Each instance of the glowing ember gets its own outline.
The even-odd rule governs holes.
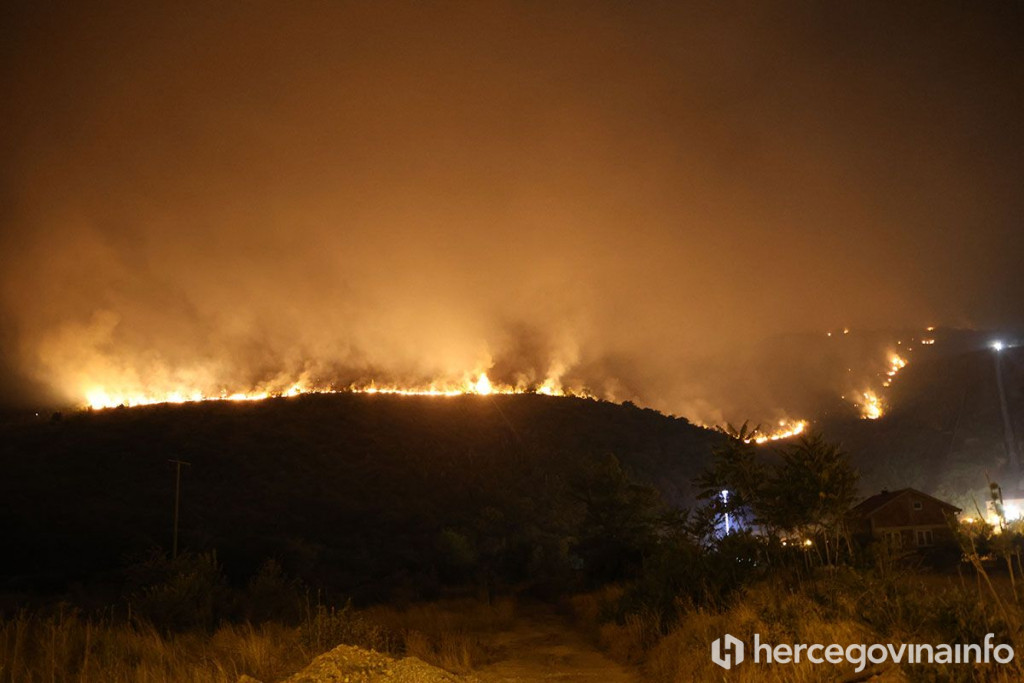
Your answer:
[[[886,374],[890,378],[894,377],[897,373],[907,365],[907,361],[896,353],[891,353],[889,359],[890,367]]]
[[[883,382],[882,386],[887,388],[887,387],[891,386],[892,379],[907,365],[907,361],[896,353],[891,353],[889,357],[889,368],[886,372],[887,379]]]

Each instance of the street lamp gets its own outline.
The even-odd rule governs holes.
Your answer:
[[[1005,347],[1003,340],[994,340],[990,345],[995,352],[994,357],[994,365],[998,395],[1004,426],[1004,437],[1006,454],[1013,476],[1013,482],[1017,488],[1017,495],[1024,487],[1024,479],[1021,475],[1020,465],[1009,407],[1007,401],[1001,365],[1002,356],[1001,352]]]

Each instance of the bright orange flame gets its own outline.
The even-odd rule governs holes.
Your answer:
[[[86,408],[99,409],[123,406],[129,407],[167,403],[185,403],[207,401],[254,401],[274,397],[291,397],[306,394],[354,393],[417,396],[452,397],[466,395],[526,394],[533,393],[554,396],[572,396],[584,398],[595,398],[588,391],[564,389],[558,378],[549,377],[537,386],[524,383],[513,385],[492,382],[484,371],[465,375],[460,381],[437,381],[422,385],[379,384],[375,382],[359,383],[340,388],[332,385],[318,385],[302,379],[272,388],[260,387],[246,391],[222,392],[218,394],[208,394],[192,389],[177,389],[160,392],[145,393],[133,391],[113,390],[105,387],[95,386],[84,390]]]
[[[759,425],[756,435],[750,438],[744,440],[744,443],[751,443],[762,444],[790,438],[802,434],[810,424],[807,420],[797,420],[783,419],[778,421],[777,425],[773,428],[766,428],[762,425]],[[694,423],[707,429],[716,429],[719,431],[727,431],[722,426],[716,427],[706,424]]]
[[[884,414],[884,409],[882,399],[873,391],[869,390],[862,393],[863,401],[861,405],[861,413],[863,418],[872,420],[880,418]]]
[[[480,377],[474,386],[476,393],[483,395],[488,395],[492,393],[493,389],[490,381],[485,373],[481,373]]]
[[[780,420],[776,429],[767,432],[763,431],[752,439],[753,442],[759,444],[790,438],[799,435],[805,431],[808,425],[807,420]],[[747,440],[748,443],[752,440]]]
[[[886,374],[891,378],[894,376],[907,365],[907,360],[895,353],[890,353],[889,360],[890,367]]]
[[[860,401],[853,404],[860,408],[861,418],[873,420],[880,418],[885,413],[886,407],[882,398],[874,389],[867,389],[858,393]],[[881,384],[881,388],[889,388],[893,380],[900,371],[907,366],[908,362],[905,358],[894,352],[890,352],[888,358],[888,367],[885,373],[885,378]]]

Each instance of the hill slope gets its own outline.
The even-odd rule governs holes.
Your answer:
[[[861,492],[868,493],[884,488],[915,487],[955,502],[968,510],[973,509],[972,496],[983,504],[988,477],[1002,484],[1007,497],[1013,497],[1013,476],[1007,461],[994,355],[991,349],[973,350],[919,358],[900,372],[886,398],[892,408],[879,420],[823,419],[814,425],[831,439],[841,441],[862,472]],[[1020,438],[1024,431],[1024,348],[1011,348],[1001,351],[1000,363],[1011,422],[1020,451]]]
[[[315,582],[373,594],[378,588],[446,570],[428,566],[440,543],[448,543],[447,555],[485,552],[474,544],[474,533],[506,545],[505,557],[516,557],[515,544],[522,542],[520,574],[565,550],[566,485],[593,463],[613,453],[630,476],[655,485],[671,503],[692,503],[691,478],[706,462],[720,435],[649,410],[594,401],[533,396],[435,398],[345,394],[307,396],[250,403],[216,402],[77,413],[56,421],[38,420],[6,425],[0,440],[0,496],[7,558],[2,574],[7,577],[48,577],[55,586],[123,566],[126,557],[156,545],[170,547],[174,484],[173,458],[190,462],[182,472],[181,547],[217,550],[229,571],[250,572],[264,557],[277,557],[289,571]]]

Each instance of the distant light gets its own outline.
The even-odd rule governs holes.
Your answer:
[[[1021,518],[1021,510],[1016,504],[1006,504],[1004,507],[1004,518],[1008,521],[1015,521]]]
[[[991,347],[996,351],[1002,351],[1004,348],[1004,344],[1001,340],[997,340],[991,343]]]
[[[813,545],[813,541],[809,539],[807,539],[804,541],[804,545],[809,547]]]

